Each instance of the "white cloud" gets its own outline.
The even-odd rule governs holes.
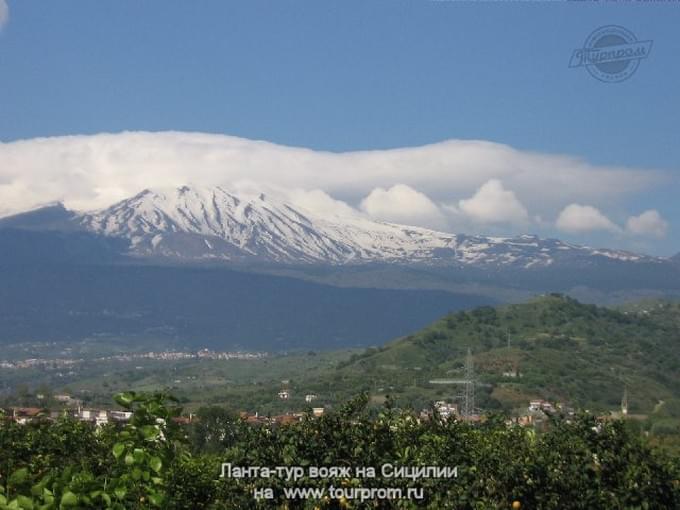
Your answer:
[[[626,223],[626,231],[634,235],[639,236],[659,238],[665,238],[668,228],[668,224],[661,216],[657,210],[648,210],[637,216],[631,216]]]
[[[59,199],[74,209],[92,209],[106,206],[149,187],[178,186],[185,184],[233,186],[245,179],[292,191],[289,199],[301,206],[339,214],[349,214],[364,201],[364,210],[383,219],[419,224],[435,228],[470,223],[470,219],[490,225],[494,223],[529,222],[529,216],[553,217],[566,205],[572,203],[596,203],[609,206],[623,201],[627,196],[656,185],[665,178],[663,174],[653,171],[591,165],[581,160],[566,156],[533,153],[486,141],[454,140],[413,148],[336,153],[284,146],[223,135],[180,132],[125,132],[117,134],[39,138],[0,144],[0,211],[7,214]]]
[[[293,204],[300,207],[323,215],[350,216],[358,215],[357,211],[345,202],[335,199],[323,191],[318,189],[308,191],[301,189],[292,189],[287,194],[287,199]]]
[[[556,224],[557,228],[563,231],[573,233],[583,233],[597,231],[604,231],[617,232],[621,229],[609,219],[598,209],[592,206],[576,204],[574,203],[563,209],[558,218]]]
[[[6,0],[0,0],[0,32],[4,27],[9,19],[9,8],[7,3]]]
[[[362,200],[359,208],[375,219],[392,222],[423,226],[443,226],[445,222],[444,216],[436,204],[424,194],[404,184],[397,184],[388,189],[378,188],[371,191],[369,195]]]
[[[458,208],[474,222],[488,224],[527,224],[529,216],[527,210],[517,198],[514,192],[505,189],[501,181],[495,179],[491,179],[480,187],[473,197],[459,201]]]

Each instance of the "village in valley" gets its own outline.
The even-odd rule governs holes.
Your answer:
[[[51,405],[26,407],[10,406],[0,409],[0,421],[11,421],[22,424],[43,420],[55,421],[66,417],[100,426],[110,423],[124,423],[130,420],[132,413],[126,410],[105,408],[93,408],[84,405],[82,400],[67,394],[56,394],[50,397]],[[510,425],[515,424],[542,430],[547,424],[550,416],[558,416],[568,420],[573,419],[577,412],[574,408],[561,402],[551,402],[541,399],[530,400],[525,408],[517,409],[513,416],[507,418],[506,423]],[[238,417],[249,424],[256,425],[286,425],[298,422],[309,416],[317,418],[324,415],[328,406],[316,405],[320,396],[314,393],[308,393],[303,397],[307,406],[305,410],[289,411],[283,414],[273,415],[256,412],[240,411]],[[417,417],[421,422],[437,418],[443,420],[459,420],[469,422],[483,422],[489,415],[478,411],[472,414],[464,414],[465,401],[462,405],[444,400],[434,401],[430,408],[421,410]],[[598,417],[601,419],[628,418],[627,392],[625,391],[620,410]],[[288,380],[282,380],[282,389],[277,393],[277,398],[282,401],[288,401],[291,397],[291,391],[288,387]],[[198,419],[193,412],[172,419],[177,423],[187,425]],[[46,395],[36,394],[36,400],[46,400]]]
[[[5,405],[0,404],[0,421],[11,421],[21,424],[42,420],[56,420],[66,417],[100,426],[110,423],[125,423],[131,418],[131,412],[93,401],[90,390],[81,389],[77,392],[59,391],[53,394],[47,386],[43,385],[31,392],[27,390],[23,397],[5,395]],[[15,372],[32,369],[42,372],[56,372],[57,377],[75,376],[78,366],[93,366],[97,363],[120,363],[124,367],[135,361],[163,362],[174,371],[178,369],[174,362],[249,362],[266,362],[273,356],[267,352],[219,351],[202,348],[195,351],[166,350],[114,354],[89,358],[63,357],[43,357],[0,362],[0,370]],[[276,391],[269,385],[269,401],[276,404],[276,413],[269,407],[259,411],[256,404],[244,405],[248,410],[230,408],[235,415],[249,424],[272,425],[284,425],[302,421],[306,416],[319,417],[332,410],[339,402],[329,394],[325,396],[314,390],[304,391],[304,382],[293,385],[290,379],[282,379]],[[469,348],[461,372],[462,378],[453,379],[437,378],[428,380],[427,384],[432,388],[454,387],[450,397],[433,399],[428,406],[419,411],[413,409],[420,421],[436,419],[483,423],[492,412],[477,408],[476,388],[483,385],[475,372],[473,356]],[[570,421],[578,413],[575,407],[564,402],[535,398],[505,414],[507,423],[543,430],[551,417],[558,416]],[[620,408],[609,413],[598,413],[602,419],[619,418],[645,419],[646,415],[628,415],[628,392],[625,388]],[[186,400],[189,411],[173,419],[178,423],[189,424],[196,420],[196,412],[202,404]],[[506,362],[501,376],[505,381],[519,380],[522,376],[518,365]],[[389,388],[374,388],[373,403],[384,402],[385,393]],[[192,376],[194,384],[209,376],[204,373],[201,377]],[[222,404],[218,402],[208,405],[218,407],[227,404],[225,399]],[[137,372],[143,372],[147,367],[135,366]],[[283,363],[287,365],[289,357],[282,356]],[[173,379],[173,384],[181,384],[181,379]],[[233,365],[224,364],[222,369],[227,370]],[[309,358],[313,353],[309,352],[304,358]]]

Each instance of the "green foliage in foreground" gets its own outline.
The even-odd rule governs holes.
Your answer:
[[[492,417],[480,425],[435,419],[421,422],[412,413],[393,409],[389,402],[376,416],[367,413],[365,395],[349,402],[339,412],[285,426],[250,425],[218,408],[203,409],[199,421],[183,429],[172,423],[179,410],[166,395],[142,395],[127,393],[116,396],[117,403],[135,411],[132,421],[123,427],[108,426],[100,429],[65,419],[56,423],[42,422],[20,425],[8,422],[0,425],[0,509],[122,508],[217,509],[282,508],[385,508],[478,509],[511,508],[514,503],[530,509],[561,509],[680,508],[680,465],[646,445],[637,432],[629,430],[623,422],[602,422],[585,415],[570,423],[556,418],[546,433],[537,436],[532,430],[506,425],[502,419]],[[279,478],[259,479],[218,478],[222,461],[241,466],[329,466],[374,467],[379,475],[381,466],[458,466],[458,478],[390,479],[345,477],[338,479],[304,478],[291,483]],[[331,487],[422,487],[424,500],[369,500],[362,503],[348,499],[284,499],[283,486],[327,488]],[[274,490],[274,500],[254,500],[253,490],[268,487]]]

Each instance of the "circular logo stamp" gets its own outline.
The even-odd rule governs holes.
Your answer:
[[[640,61],[648,56],[651,50],[652,40],[638,41],[635,35],[630,30],[617,25],[607,25],[597,29],[588,36],[583,47],[574,51],[571,58],[569,67],[584,67],[595,78],[604,82],[621,82],[631,77],[639,67]]]

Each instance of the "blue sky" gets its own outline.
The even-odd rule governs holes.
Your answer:
[[[668,225],[665,235],[636,237],[611,229],[563,232],[551,225],[565,204],[552,211],[540,206],[541,221],[526,227],[532,231],[582,242],[620,246],[661,254],[680,252],[680,126],[680,7],[663,3],[473,3],[438,1],[216,1],[70,1],[6,0],[10,14],[0,34],[0,142],[48,136],[167,130],[216,133],[317,150],[339,152],[419,146],[451,139],[484,140],[508,145],[518,150],[579,158],[596,167],[621,167],[665,173],[663,179],[638,191],[575,202],[595,208],[623,229],[628,217],[655,209]],[[624,26],[641,39],[653,39],[653,50],[631,79],[621,83],[603,83],[591,77],[584,68],[567,68],[571,54],[596,27],[612,24]],[[472,199],[476,193],[452,189],[450,204]],[[486,223],[482,229],[494,233],[513,229]],[[526,190],[520,198],[532,218],[531,198]],[[334,196],[352,201],[351,192],[340,190]],[[398,183],[383,182],[385,190]]]

